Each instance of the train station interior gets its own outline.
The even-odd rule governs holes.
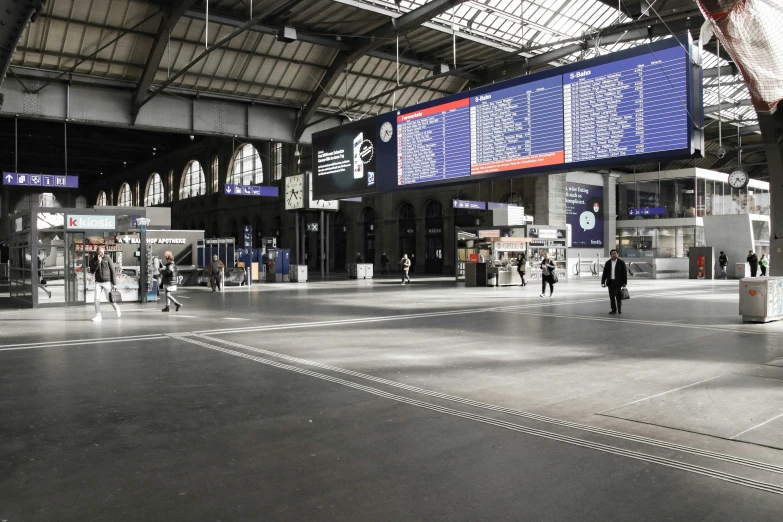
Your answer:
[[[0,0],[0,522],[111,520],[351,520],[780,520],[783,500],[783,256],[783,53],[783,3],[777,1],[651,0]]]

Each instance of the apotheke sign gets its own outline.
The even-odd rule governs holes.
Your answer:
[[[116,220],[115,216],[78,215],[69,215],[66,224],[66,229],[97,230],[116,230]]]

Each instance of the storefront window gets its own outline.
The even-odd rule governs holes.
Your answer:
[[[618,219],[624,220],[625,219],[630,219],[630,210],[636,208],[637,208],[636,201],[636,185],[635,181],[630,183],[621,183],[617,185],[618,201],[619,205],[618,212],[619,214]]]
[[[691,248],[695,247],[695,231],[694,227],[677,227],[676,232],[676,257],[687,257]]]
[[[659,229],[659,246],[658,257],[669,258],[676,257],[676,227],[663,227]]]
[[[676,179],[675,181],[677,202],[678,204],[677,217],[696,217],[696,178],[686,179]]]

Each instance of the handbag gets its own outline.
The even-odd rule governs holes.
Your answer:
[[[551,273],[552,278],[552,282],[555,283],[559,282],[559,279],[555,271],[553,269]]]
[[[623,286],[620,290],[620,299],[623,300],[629,300],[630,296],[627,288]]]
[[[122,295],[120,291],[116,289],[112,289],[110,292],[109,297],[110,302],[115,303],[121,303],[122,301]]]

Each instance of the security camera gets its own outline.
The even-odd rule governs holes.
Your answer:
[[[724,158],[726,154],[727,151],[723,147],[719,147],[716,152],[716,156],[720,159]]]

